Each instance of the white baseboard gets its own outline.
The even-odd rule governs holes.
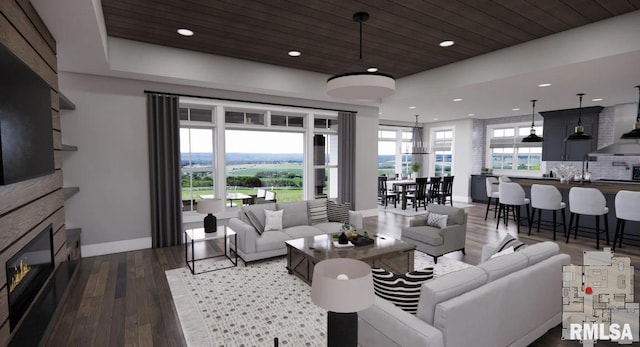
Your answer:
[[[457,202],[470,203],[472,202],[472,200],[470,196],[458,196],[454,195],[453,197],[452,195],[452,200]]]
[[[378,210],[376,207],[375,209],[359,210],[357,212],[361,213],[363,217],[368,217],[377,216],[378,214]]]
[[[81,246],[82,257],[89,257],[124,252],[151,248],[152,244],[152,237],[146,237],[144,238],[118,241],[84,245]]]

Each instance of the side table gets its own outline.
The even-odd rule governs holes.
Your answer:
[[[187,229],[184,231],[185,237],[185,259],[186,263],[193,275],[229,268],[237,266],[238,261],[237,248],[237,233],[228,227],[222,225],[217,227],[217,232],[213,233],[205,233],[203,228]],[[218,240],[223,238],[224,242],[224,253],[222,254],[197,258],[195,254],[195,242]],[[199,272],[195,272],[196,261],[207,259],[217,258],[220,257],[226,257],[233,265]],[[235,242],[231,243],[228,242],[228,237],[233,237]],[[231,258],[230,251],[232,251],[235,255],[235,259]],[[188,249],[190,243],[191,256],[190,258]]]

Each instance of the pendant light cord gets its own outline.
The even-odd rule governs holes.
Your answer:
[[[582,104],[583,96],[586,94],[582,93],[580,93],[576,95],[580,96],[579,97],[579,117],[578,126],[582,126],[581,117]]]
[[[359,22],[360,28],[360,41],[359,46],[360,44],[359,53],[359,58],[362,64],[362,61],[362,30],[363,22],[361,21]]]
[[[638,104],[636,123],[640,122],[640,85],[634,87],[638,88]]]
[[[538,100],[531,100],[532,104],[532,121],[531,128],[534,128],[535,124],[534,123],[535,107],[535,105],[537,101]]]

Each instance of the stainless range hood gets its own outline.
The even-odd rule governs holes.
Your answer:
[[[619,139],[623,134],[631,130],[636,120],[636,113],[638,105],[639,104],[632,103],[628,104],[615,105],[613,120],[614,121],[613,138],[614,143],[599,149],[594,152],[588,154],[591,156],[640,156],[640,140],[628,139]]]

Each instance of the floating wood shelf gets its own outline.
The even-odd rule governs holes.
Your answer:
[[[70,198],[72,196],[79,192],[80,188],[78,187],[64,187],[62,188],[64,196],[64,200],[66,200]]]
[[[75,104],[74,104],[65,96],[61,93],[60,92],[58,93],[59,97],[59,101],[60,109],[63,110],[75,110],[76,108]]]
[[[61,151],[78,151],[78,147],[76,146],[64,144],[62,144]]]

